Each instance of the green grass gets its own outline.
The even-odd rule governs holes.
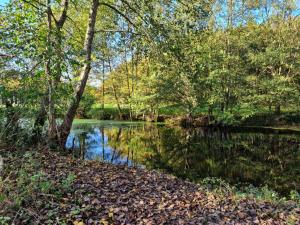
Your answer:
[[[119,116],[119,111],[116,105],[112,104],[106,104],[104,105],[104,109],[102,109],[102,105],[100,104],[95,104],[88,110],[87,115],[87,117],[90,119],[109,120],[115,119],[119,119],[120,115]],[[125,115],[129,115],[129,109],[127,108],[122,108],[121,110],[121,114]]]
[[[107,103],[109,104],[104,104],[104,108],[113,108],[117,109],[117,105],[115,104]],[[102,108],[102,104],[100,103],[95,103],[97,104],[93,104],[92,107],[93,108],[101,109]]]
[[[177,116],[186,114],[186,110],[182,107],[177,105],[170,105],[168,106],[164,106],[159,108],[158,112],[160,112],[158,113],[162,115],[173,116]]]
[[[73,125],[84,124],[89,124],[106,125],[111,125],[134,124],[153,124],[165,124],[160,122],[156,123],[143,121],[127,121],[109,120],[105,120],[87,119],[76,119],[73,121]]]

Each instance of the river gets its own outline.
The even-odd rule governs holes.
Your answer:
[[[252,185],[258,187],[267,186],[285,196],[292,190],[300,191],[300,134],[281,134],[275,131],[261,132],[244,129],[234,130],[211,128],[200,128],[186,129],[159,124],[136,122],[99,121],[78,120],[73,126],[67,142],[67,148],[72,149],[74,156],[88,160],[97,160],[115,164],[125,164],[129,166],[145,167],[151,169],[158,169],[182,178],[197,182],[207,177],[214,177],[221,178],[231,184],[239,186]]]

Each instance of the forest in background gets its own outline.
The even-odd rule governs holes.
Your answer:
[[[195,9],[195,5],[181,5],[175,13],[166,11],[173,8],[161,7],[160,19],[165,9],[169,20],[158,19],[161,31],[159,35],[162,39],[154,46],[143,48],[145,42],[138,37],[131,39],[128,35],[121,36],[122,42],[115,48],[111,47],[106,49],[106,57],[102,62],[102,72],[96,79],[100,80],[100,85],[86,92],[86,100],[82,106],[80,116],[88,118],[102,119],[123,118],[125,113],[125,118],[141,119],[147,115],[152,119],[159,116],[181,116],[191,114],[197,116],[211,115],[226,124],[237,124],[247,120],[250,125],[264,125],[269,118],[271,124],[277,114],[284,118],[286,123],[299,123],[299,68],[299,29],[300,21],[297,15],[299,9],[294,1],[213,1],[202,8],[200,23],[198,14],[191,13],[191,8]],[[120,60],[112,70],[111,58],[122,56]],[[108,36],[105,46],[115,40]]]
[[[12,0],[1,9],[0,87],[1,101],[1,136],[14,141],[29,120],[32,126],[26,126],[26,140],[36,142],[43,133],[47,133],[48,137],[63,146],[70,131],[75,116],[102,119],[143,119],[146,115],[156,119],[160,115],[168,117],[181,116],[206,116],[224,124],[237,124],[256,115],[263,115],[260,119],[265,120],[276,115],[284,115],[286,120],[292,123],[299,122],[300,84],[299,54],[300,32],[299,5],[296,1],[271,0],[253,1],[242,0],[178,1],[158,0],[144,1],[128,0],[90,1],[82,0],[42,1]]]

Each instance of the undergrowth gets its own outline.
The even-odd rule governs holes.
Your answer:
[[[291,200],[295,202],[300,207],[300,194],[295,190],[291,191],[289,196],[285,197],[280,196],[276,191],[272,190],[267,186],[259,187],[255,187],[252,185],[242,187],[238,187],[233,185],[231,185],[222,179],[214,177],[208,177],[199,182],[202,186],[209,190],[221,195],[230,195],[235,197],[236,199],[251,198],[255,199],[259,201],[267,201],[278,204],[280,203],[284,203]]]
[[[16,156],[14,153],[9,153],[5,155],[4,169],[1,173],[0,182],[0,224],[11,224],[18,215],[24,215],[28,214],[28,219],[36,216],[31,212],[30,208],[33,207],[39,208],[44,206],[55,200],[58,201],[68,192],[72,191],[72,185],[76,177],[73,173],[66,174],[66,177],[60,180],[53,180],[46,172],[42,170],[40,159],[41,155],[37,152],[26,152],[25,154]],[[11,212],[17,212],[13,218],[8,215],[14,214]],[[51,215],[49,215],[49,219],[51,219]],[[21,159],[17,161],[16,159]]]

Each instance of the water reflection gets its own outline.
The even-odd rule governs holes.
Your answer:
[[[206,177],[220,177],[234,184],[245,183],[257,186],[266,185],[284,194],[295,189],[300,191],[300,135],[288,135],[241,132],[230,132],[225,130],[211,129],[184,129],[176,127],[158,126],[146,124],[109,125],[83,124],[74,126],[67,143],[67,147],[73,149],[76,156],[86,159],[98,159],[117,164],[125,164],[131,166],[145,166],[149,168],[161,169],[180,177],[196,181]]]
[[[110,140],[106,134],[105,135],[105,130],[108,131],[107,128],[101,127],[97,128],[93,127],[85,130],[79,129],[73,129],[71,133],[68,138],[66,147],[73,150],[73,154],[78,158],[90,160],[101,160],[109,162],[115,164],[125,164],[129,166],[134,166],[134,161],[130,159],[130,154],[122,154],[122,152],[118,151],[116,144],[111,144],[119,142],[119,139],[122,132],[122,128],[117,128],[118,131],[115,140]]]

